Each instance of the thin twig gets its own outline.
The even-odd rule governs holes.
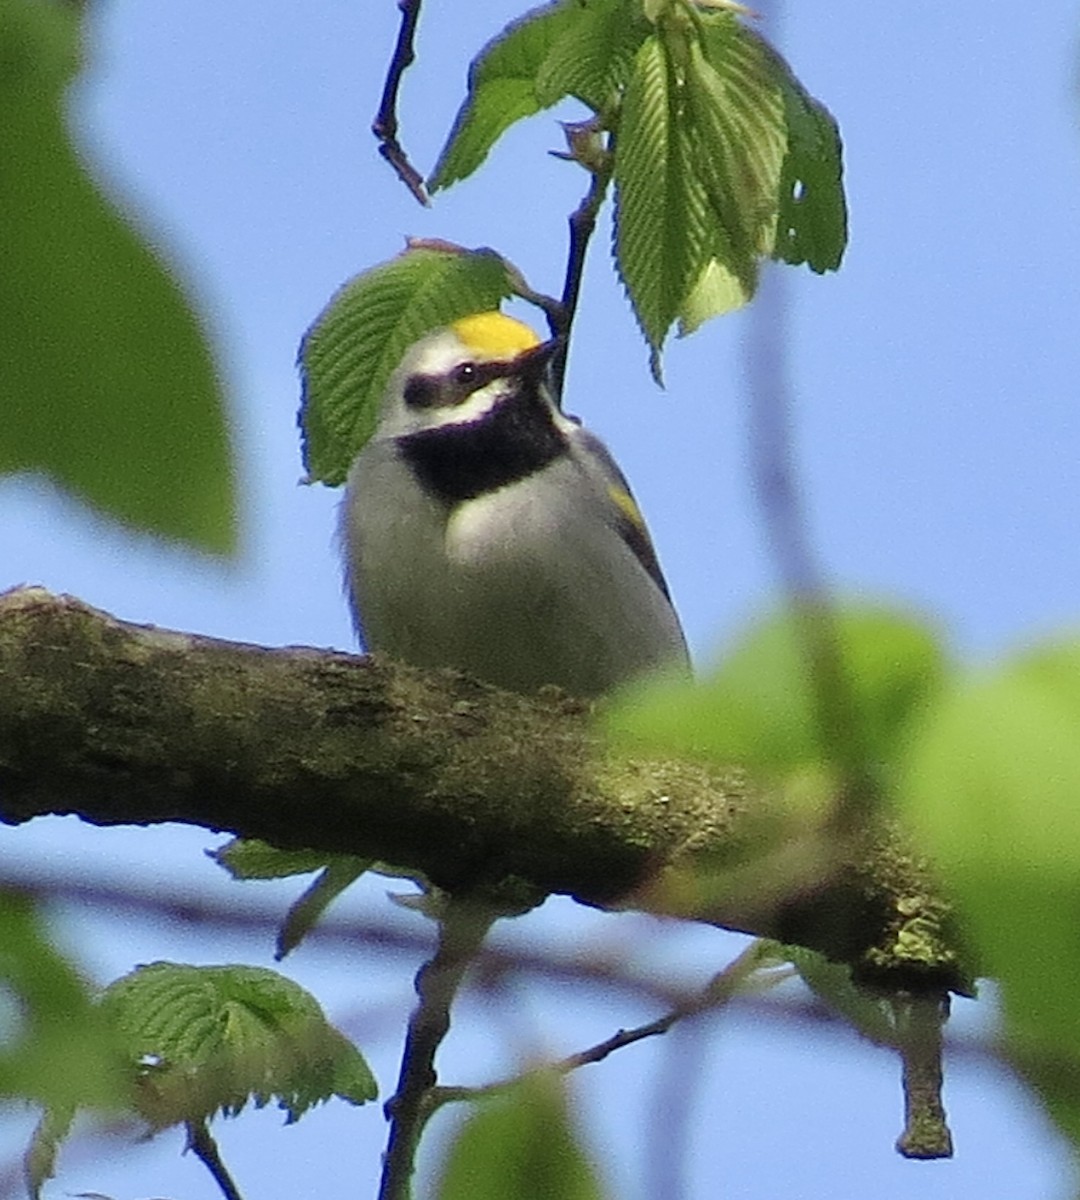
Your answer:
[[[401,18],[398,36],[388,68],[379,108],[371,128],[379,143],[379,151],[419,203],[427,207],[430,202],[421,174],[413,167],[398,139],[397,98],[404,72],[415,59],[414,41],[422,0],[397,0]]]
[[[724,1006],[736,995],[748,977],[762,963],[762,943],[756,940],[720,972],[701,991],[653,1021],[629,1030],[621,1029],[608,1038],[584,1050],[515,1076],[478,1087],[432,1087],[427,1093],[424,1104],[428,1116],[444,1104],[475,1100],[503,1093],[514,1088],[533,1076],[552,1073],[563,1075],[590,1064],[599,1063],[616,1051],[646,1039],[664,1034],[678,1022]]]
[[[566,369],[570,337],[576,313],[588,247],[595,228],[597,217],[606,195],[612,172],[610,137],[604,142],[602,132],[589,122],[581,125],[564,125],[570,151],[568,157],[581,163],[590,171],[590,183],[587,192],[569,219],[569,247],[563,290],[556,321],[551,311],[547,313],[552,335],[562,339],[562,345],[552,363],[552,375],[557,397],[561,399]]]
[[[220,1156],[217,1145],[204,1120],[186,1122],[186,1128],[188,1140],[187,1147],[205,1166],[218,1186],[225,1200],[243,1200],[242,1196],[231,1177]]]
[[[418,972],[415,985],[419,1000],[408,1027],[396,1095],[385,1106],[391,1122],[378,1200],[408,1200],[417,1146],[430,1111],[426,1101],[437,1080],[434,1062],[436,1053],[450,1026],[450,1009],[465,972],[494,920],[492,912],[473,903],[451,899],[439,924],[439,939],[434,955]]]

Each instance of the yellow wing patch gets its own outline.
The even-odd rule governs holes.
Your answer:
[[[490,311],[466,317],[452,323],[451,327],[464,344],[482,361],[512,360],[520,354],[540,344],[540,339],[531,327],[498,311]]]
[[[610,483],[608,487],[608,495],[615,506],[621,519],[615,525],[627,545],[664,595],[670,602],[670,594],[643,517],[629,490],[617,483]]]
[[[626,519],[642,534],[647,535],[647,528],[643,517],[634,499],[628,491],[616,484],[611,484],[608,488],[609,496]]]

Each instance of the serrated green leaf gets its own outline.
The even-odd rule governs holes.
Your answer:
[[[310,480],[334,486],[344,482],[353,459],[373,432],[386,383],[408,347],[426,333],[472,313],[495,309],[514,289],[504,262],[495,252],[410,248],[400,255],[353,278],[338,291],[302,339],[299,356],[302,378],[301,421],[304,464]]]
[[[653,374],[659,380],[659,356],[669,328],[712,255],[715,238],[707,194],[694,162],[697,146],[692,129],[681,119],[682,101],[680,86],[662,40],[655,36],[645,39],[635,57],[633,72],[624,96],[614,157],[614,176],[616,188],[614,250],[617,270],[626,286],[635,315],[650,347]]]
[[[702,16],[702,41],[689,44],[687,78],[688,120],[692,121],[700,149],[694,160],[707,192],[715,226],[715,255],[682,305],[679,315],[679,331],[682,337],[696,330],[705,320],[742,306],[751,299],[757,288],[759,259],[771,251],[777,223],[779,179],[787,145],[781,97],[759,40],[730,13],[715,13]]]
[[[1080,951],[1076,920],[1080,904],[1080,642],[1047,646],[955,686],[928,715],[912,746],[901,795],[907,814],[953,890],[983,971],[1000,981],[1008,1040],[1016,1064],[1036,1088],[1054,1120],[1080,1146],[1080,1012],[1075,1001],[1080,987]]]
[[[116,1107],[126,1099],[125,1084],[111,1057],[110,1045],[84,983],[70,963],[51,945],[31,902],[19,894],[4,892],[0,894],[0,989],[10,1001],[10,1025],[0,1035],[0,1095],[29,1099],[62,1113],[77,1105]]]
[[[555,100],[542,101],[538,98],[535,85],[536,78],[552,46],[582,15],[580,0],[560,0],[531,10],[509,25],[485,46],[470,66],[466,96],[427,185],[431,193],[464,179],[480,166],[501,134],[518,120],[534,114]]]
[[[182,540],[218,553],[233,550],[236,536],[235,499],[230,447],[219,378],[202,328],[169,269],[87,173],[71,142],[63,114],[65,86],[78,52],[72,6],[5,0],[0,5],[0,162],[0,390],[5,420],[0,435],[0,472],[42,472],[86,502],[130,526]]]
[[[436,1200],[554,1200],[602,1200],[602,1190],[595,1171],[575,1138],[559,1078],[542,1074],[529,1079],[504,1096],[479,1104],[450,1147],[436,1188]]]
[[[773,256],[792,265],[808,264],[816,273],[839,269],[847,242],[847,207],[843,184],[842,145],[838,125],[826,108],[806,92],[781,57],[771,51],[775,75],[781,87],[788,138],[788,149],[783,165],[779,188],[780,207]]]
[[[141,1115],[155,1128],[209,1117],[218,1111],[234,1116],[250,1101],[261,1108],[275,1098],[292,1123],[310,1107],[335,1095],[355,1105],[376,1098],[376,1083],[357,1048],[327,1022],[316,1000],[296,984],[273,971],[252,967],[197,967],[161,962],[141,967],[109,986],[100,1003],[122,1057],[138,1075],[138,1105]]]
[[[617,746],[633,752],[661,752],[782,773],[824,763],[818,715],[797,618],[787,612],[751,628],[715,670],[696,683],[658,682],[632,689],[606,711],[605,723]],[[943,685],[944,663],[939,641],[924,623],[906,614],[868,605],[839,607],[830,614],[859,726],[853,735],[875,766],[883,767],[896,761],[910,726]]]
[[[649,24],[643,20],[637,0],[584,0],[576,6],[574,20],[567,23],[552,43],[536,74],[534,91],[540,107],[549,107],[569,95],[575,96],[598,114],[612,108],[629,76],[634,55],[649,31]]]
[[[687,88],[691,111],[703,138],[702,172],[714,207],[735,253],[750,258],[771,252],[778,213],[778,184],[787,146],[782,97],[761,42],[733,16],[715,13],[703,25],[703,42],[691,44]]]
[[[692,30],[677,22],[661,24],[661,33],[642,45],[624,99],[616,140],[616,260],[651,351],[655,375],[667,329],[678,318],[680,335],[694,331],[704,320],[747,303],[756,289],[760,259],[772,251],[777,224],[781,172],[787,149],[783,96],[764,45],[730,13],[703,13]]]

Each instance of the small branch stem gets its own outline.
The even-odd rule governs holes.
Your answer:
[[[565,1075],[583,1066],[600,1062],[619,1049],[665,1033],[677,1022],[724,1006],[739,992],[748,977],[762,963],[762,943],[757,940],[712,979],[702,991],[655,1020],[629,1030],[621,1030],[589,1048],[527,1072],[480,1087],[431,1087],[424,1100],[427,1118],[442,1105],[464,1101],[472,1101],[506,1092],[532,1076],[551,1073]]]
[[[187,1147],[206,1167],[226,1200],[244,1200],[231,1177],[221,1158],[217,1145],[204,1120],[186,1122],[186,1128],[188,1140]]]
[[[592,167],[589,189],[569,218],[569,248],[560,307],[557,320],[548,312],[552,335],[563,338],[563,346],[553,361],[552,372],[557,397],[561,400],[568,354],[570,336],[576,313],[588,247],[595,228],[597,217],[606,195],[611,176],[610,155],[604,164]]]
[[[415,59],[414,41],[422,0],[398,0],[401,19],[397,41],[389,64],[378,111],[371,128],[379,143],[379,151],[419,203],[426,206],[430,203],[421,174],[413,167],[398,139],[397,98],[404,72]]]
[[[419,1000],[408,1027],[396,1093],[386,1105],[390,1128],[378,1200],[409,1200],[417,1145],[432,1108],[426,1100],[438,1081],[434,1063],[437,1050],[449,1029],[451,1005],[467,969],[493,921],[492,913],[473,902],[449,900],[447,912],[439,922],[439,939],[434,955],[417,973],[415,986]]]
[[[951,1157],[953,1152],[952,1140],[942,1100],[943,1072],[942,1068],[943,1028],[948,1014],[949,998],[947,993],[940,995],[898,997],[892,1001],[897,1023],[897,1044],[902,1058],[905,1111],[905,1127],[895,1146],[902,1156],[917,1159],[935,1159]]]

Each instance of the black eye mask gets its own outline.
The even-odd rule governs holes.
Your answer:
[[[473,393],[498,378],[508,378],[516,374],[515,364],[508,362],[477,363],[467,362],[460,364],[444,375],[414,375],[407,380],[403,396],[406,406],[415,410],[455,407],[461,404]]]

